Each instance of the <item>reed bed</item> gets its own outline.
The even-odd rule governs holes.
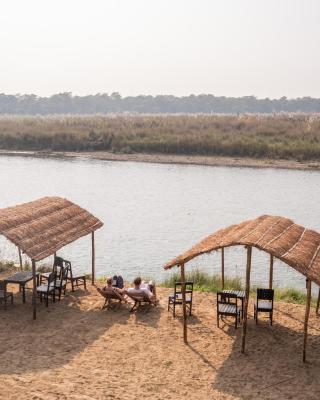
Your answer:
[[[0,149],[6,150],[51,151],[105,151],[119,153],[144,153],[244,157],[278,159],[291,159],[304,161],[320,159],[320,115],[285,114],[267,115],[211,115],[205,114],[179,115],[97,115],[15,116],[0,116]]]

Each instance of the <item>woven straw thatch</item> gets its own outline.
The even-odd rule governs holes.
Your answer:
[[[66,199],[55,197],[45,197],[38,200],[8,208],[0,209],[0,233],[17,246],[28,256],[36,262],[51,255],[59,249],[81,237],[86,235],[101,227],[103,223],[91,214],[77,205]]]
[[[196,256],[226,247],[238,245],[249,245],[265,251],[273,255],[298,271],[314,282],[320,285],[320,235],[317,231],[310,230],[296,224],[291,220],[283,217],[264,215],[256,219],[243,222],[218,231],[207,237],[187,251],[170,262],[166,264],[164,268],[168,269],[176,265],[188,262]]]

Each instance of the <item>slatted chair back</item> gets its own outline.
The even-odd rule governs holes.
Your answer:
[[[51,293],[49,292],[55,289],[54,288],[56,285],[56,274],[57,273],[53,272],[49,274],[47,281],[47,293]]]
[[[62,279],[62,275],[64,267],[64,262],[63,258],[56,256],[55,255],[53,267],[53,271],[51,271],[56,273],[57,280],[58,279]]]
[[[236,294],[231,293],[217,292],[217,304],[233,304],[237,306],[237,304],[238,298]]]
[[[275,290],[271,289],[258,288],[257,291],[257,300],[266,300],[273,301],[274,297],[274,291]]]
[[[185,284],[185,288],[186,300],[187,300],[192,303],[193,291],[193,281],[186,281]],[[174,293],[175,299],[182,298],[182,284],[179,280],[178,282],[175,282],[174,289]]]
[[[73,277],[72,270],[71,262],[66,260],[64,260],[66,270],[67,278],[70,278],[72,280]]]

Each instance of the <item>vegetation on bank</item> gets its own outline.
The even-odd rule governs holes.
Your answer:
[[[204,272],[197,270],[195,270],[186,274],[186,280],[190,280],[194,282],[194,290],[198,291],[215,293],[221,290],[221,276],[217,275],[210,275]],[[303,291],[293,288],[275,288],[275,300],[279,300],[290,303],[302,304],[306,304],[306,295]],[[0,260],[0,273],[9,273],[19,271],[20,267],[12,261],[4,260]],[[239,277],[232,278],[228,277],[225,277],[225,289],[244,290],[243,285]],[[168,288],[173,288],[175,282],[180,280],[180,274],[176,273],[172,274],[159,285]],[[52,267],[46,264],[43,264],[36,268],[38,272],[50,272]],[[31,271],[31,266],[28,262],[23,265],[23,271]],[[96,278],[98,282],[105,282],[105,277]],[[256,288],[251,286],[251,295],[255,295]],[[312,299],[312,305],[316,307],[316,299]],[[91,274],[86,274],[87,278],[91,280]]]
[[[271,116],[253,115],[245,115],[235,116],[199,114],[200,115],[122,115],[104,116],[100,115],[90,116],[0,116],[0,149],[6,150],[35,151],[105,151],[119,153],[144,153],[242,157],[280,159],[290,159],[303,161],[320,159],[320,115],[287,115],[283,114]]]
[[[190,280],[194,282],[194,290],[199,291],[217,293],[222,287],[220,275],[210,275],[206,273],[196,270],[186,274],[186,280]],[[298,304],[306,304],[306,295],[303,291],[293,288],[275,288],[275,300]],[[244,290],[244,287],[239,277],[233,278],[225,277],[225,289]],[[167,287],[174,287],[174,283],[180,280],[180,274],[176,273],[171,275],[165,280],[162,282],[162,286]],[[255,297],[256,291],[256,287],[252,286],[251,289],[251,296]],[[316,307],[316,299],[312,299],[312,305]]]

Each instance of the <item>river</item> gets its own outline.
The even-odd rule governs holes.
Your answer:
[[[320,192],[320,171],[313,171],[184,165],[105,161],[82,158],[66,159],[38,158],[15,156],[0,156],[0,208],[33,200],[43,196],[59,196],[67,198],[90,211],[104,222],[104,226],[96,232],[96,275],[122,274],[126,281],[139,274],[159,281],[168,276],[169,272],[163,270],[164,264],[209,234],[220,228],[265,214],[285,216],[306,227],[320,231],[319,206]],[[77,270],[90,272],[91,254],[91,238],[87,236],[62,249],[59,254],[71,260]],[[274,267],[274,281],[276,286],[305,288],[304,277],[277,260]],[[241,248],[229,248],[225,250],[226,275],[245,277],[245,251]],[[252,284],[266,285],[268,281],[269,255],[254,249],[253,253]],[[216,252],[196,259],[187,264],[187,269],[196,268],[212,273],[220,273],[220,254]],[[18,261],[16,248],[6,240],[1,239],[0,257]]]

